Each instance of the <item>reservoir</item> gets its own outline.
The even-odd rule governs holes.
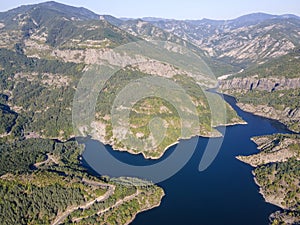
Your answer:
[[[166,180],[157,184],[163,188],[166,194],[160,206],[149,211],[138,214],[132,225],[164,225],[168,224],[177,225],[254,225],[265,225],[269,223],[268,216],[280,208],[265,202],[263,198],[259,193],[259,188],[254,182],[252,172],[252,167],[237,160],[235,157],[239,155],[250,155],[258,152],[255,144],[249,139],[254,136],[278,133],[291,133],[284,126],[276,121],[257,116],[243,111],[236,106],[235,99],[229,96],[224,96],[225,99],[248,124],[231,126],[227,127],[224,140],[220,150],[216,158],[210,166],[204,172],[199,172],[198,167],[208,140],[209,139],[200,137],[191,139],[199,141],[195,152],[189,161],[178,173]],[[119,160],[132,164],[141,166],[156,163],[165,159],[173,152],[174,146],[169,149],[161,159],[157,160],[146,160],[140,155],[132,155],[125,152],[114,151],[107,145],[107,151]],[[102,156],[97,150],[97,141],[90,140],[85,143],[86,147],[84,154],[83,152],[84,165],[88,167],[88,163]],[[188,145],[189,140],[183,140],[184,144]]]

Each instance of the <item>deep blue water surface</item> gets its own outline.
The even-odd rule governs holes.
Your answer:
[[[158,184],[165,190],[166,195],[162,201],[161,206],[138,215],[132,224],[135,225],[242,225],[263,225],[268,224],[268,216],[279,208],[267,203],[259,193],[258,187],[254,182],[251,167],[237,160],[234,156],[241,155],[249,155],[257,152],[256,145],[249,139],[254,136],[278,133],[288,133],[289,131],[282,125],[275,121],[264,118],[247,113],[239,109],[235,104],[234,98],[225,95],[226,100],[248,124],[246,125],[238,125],[227,127],[224,141],[216,158],[207,170],[200,172],[198,170],[199,163],[208,140],[207,138],[198,138],[198,145],[196,150],[190,161],[176,174],[170,178]],[[124,152],[113,151],[110,147],[107,147],[108,151],[117,158],[123,161],[137,165],[146,165],[156,162],[152,160],[146,160],[140,155],[134,156]],[[101,156],[95,146],[97,146],[96,141],[89,140],[86,144],[86,149],[83,155],[85,164],[92,160],[96,160]],[[163,157],[159,161],[163,160],[171,154],[174,147],[171,147]],[[188,141],[182,141],[187,143],[188,147]]]

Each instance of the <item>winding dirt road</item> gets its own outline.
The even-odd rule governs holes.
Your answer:
[[[98,213],[97,211],[97,215],[100,215],[108,211],[121,205],[125,202],[129,201],[133,199],[140,194],[140,192],[138,189],[135,193],[129,196],[127,196],[123,199],[118,200],[115,204],[111,206],[99,211]],[[73,219],[72,222],[75,223],[73,222],[78,222],[82,220],[83,219],[89,218],[88,217],[87,215],[86,217],[82,217]]]
[[[68,216],[69,215],[76,210],[81,209],[85,209],[89,207],[95,203],[96,202],[104,201],[108,198],[113,194],[115,190],[115,186],[113,185],[107,184],[89,180],[83,179],[82,181],[87,184],[89,185],[105,187],[108,187],[108,191],[105,194],[98,197],[82,205],[77,206],[73,206],[69,208],[65,211],[61,213],[60,212],[52,223],[52,225],[58,225],[62,223]]]

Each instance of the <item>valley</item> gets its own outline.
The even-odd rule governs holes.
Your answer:
[[[230,20],[183,20],[152,18],[128,19],[96,14],[88,9],[70,6],[55,2],[45,2],[32,5],[25,5],[0,13],[0,196],[0,224],[129,224],[141,220],[139,213],[158,207],[154,213],[161,209],[168,214],[168,193],[175,194],[170,187],[174,185],[184,189],[178,182],[185,179],[176,174],[177,181],[172,180],[156,184],[143,179],[124,176],[116,178],[94,172],[83,159],[86,146],[79,140],[86,138],[101,142],[122,158],[132,157],[142,164],[163,160],[180,143],[198,137],[200,143],[210,140],[224,139],[225,147],[220,147],[224,164],[215,156],[218,163],[211,171],[224,172],[229,180],[231,171],[247,189],[249,184],[253,202],[237,189],[238,181],[229,186],[208,169],[211,178],[204,177],[209,185],[212,178],[220,179],[225,191],[236,188],[236,194],[244,197],[251,208],[258,203],[263,209],[251,222],[277,224],[296,224],[300,223],[299,182],[300,79],[300,18],[295,15],[273,15],[261,13],[250,14]],[[262,195],[267,202],[279,207],[277,211],[266,203],[260,202],[259,195],[251,185],[252,177],[247,173],[251,169],[244,167],[236,158],[252,166],[253,175]],[[199,180],[188,175],[200,178],[192,172],[196,167],[187,166],[184,173],[191,181],[191,194],[197,195],[192,186],[200,188]],[[239,220],[233,221],[230,213],[220,213],[229,224],[241,224]],[[282,129],[274,126],[265,117],[282,123]],[[238,210],[238,201],[232,193],[233,208]],[[247,148],[238,151],[231,148],[241,147],[244,142]],[[251,127],[259,121],[267,127]],[[230,170],[231,166],[243,169],[234,173]],[[219,95],[209,92],[213,88],[218,88]],[[247,112],[261,117],[248,118]],[[199,143],[194,154],[203,150]],[[237,136],[240,132],[243,136],[240,144]],[[233,96],[238,103],[233,103],[228,95]],[[229,136],[221,131],[221,127],[228,131]],[[204,223],[209,224],[209,219],[205,218]],[[252,146],[250,138],[257,144]],[[188,213],[181,209],[183,215]],[[179,200],[185,201],[180,195]]]

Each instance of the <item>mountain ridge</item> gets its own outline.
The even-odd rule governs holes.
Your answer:
[[[1,18],[1,14],[7,16],[7,15],[16,14],[38,7],[46,7],[49,9],[56,10],[62,12],[67,12],[75,14],[79,15],[82,17],[88,18],[91,19],[95,19],[99,18],[99,15],[83,7],[77,7],[71,6],[53,1],[48,1],[46,2],[28,5],[22,5],[18,7],[4,12],[0,12],[0,20]]]
[[[23,6],[4,12],[0,12],[0,22],[3,29],[7,27],[17,27],[16,22],[22,22],[18,16],[23,13],[25,17],[33,11],[42,11],[38,17],[41,18],[45,15],[53,13],[61,15],[61,18],[74,21],[105,21],[137,37],[141,37],[144,39],[155,39],[160,38],[164,41],[171,39],[176,42],[182,42],[186,47],[188,41],[190,45],[194,45],[199,51],[204,53],[203,57],[210,58],[209,63],[212,68],[224,67],[218,71],[213,69],[217,75],[222,75],[237,72],[256,63],[262,63],[270,59],[286,54],[294,48],[300,45],[300,17],[292,14],[275,15],[264,13],[253,13],[245,15],[229,20],[213,20],[204,18],[200,20],[182,20],[147,17],[137,19],[125,18],[119,18],[109,15],[100,15],[82,7],[74,7],[52,1],[38,4]],[[30,28],[25,28],[27,33],[31,32]],[[36,21],[30,21],[32,27]],[[76,27],[70,28],[69,32]],[[67,22],[63,21],[61,23],[65,24]]]
[[[278,18],[293,18],[300,19],[300,17],[294,14],[281,14],[279,15],[266,13],[260,12],[256,12],[254,13],[250,13],[230,19],[213,19],[209,18],[195,19],[180,19],[172,18],[152,17],[130,18],[121,17],[117,19],[126,21],[129,20],[133,20],[140,19],[147,22],[151,22],[168,21],[174,21],[195,22],[209,22],[207,21],[214,22],[231,22],[239,20],[248,20],[246,21],[252,20],[256,20],[254,21],[260,20],[264,20]]]

